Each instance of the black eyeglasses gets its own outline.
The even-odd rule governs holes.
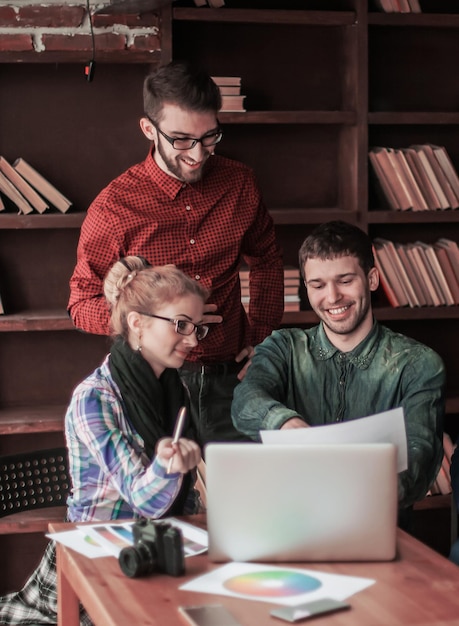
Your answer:
[[[142,315],[163,320],[175,325],[175,332],[181,335],[189,336],[194,332],[196,333],[196,337],[198,341],[203,340],[207,335],[210,328],[206,325],[197,325],[190,321],[172,318],[168,318],[153,314],[145,312],[138,312]]]
[[[148,118],[152,123],[160,134],[171,144],[174,149],[179,150],[189,150],[195,147],[197,143],[201,143],[203,147],[209,147],[215,145],[220,142],[223,136],[223,132],[220,129],[211,133],[206,134],[200,138],[173,138],[164,133],[150,118]]]

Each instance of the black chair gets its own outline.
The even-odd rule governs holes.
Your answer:
[[[55,448],[5,456],[0,456],[0,518],[16,513],[42,508],[65,506],[70,489],[70,482],[67,451],[65,447]]]

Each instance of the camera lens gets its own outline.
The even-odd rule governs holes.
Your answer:
[[[119,564],[121,569],[125,575],[132,578],[152,573],[156,568],[156,557],[148,547],[145,544],[139,543],[132,547],[123,548],[119,555]]]

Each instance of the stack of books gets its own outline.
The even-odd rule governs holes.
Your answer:
[[[391,306],[395,307],[450,306],[459,305],[459,249],[456,242],[445,238],[441,238],[433,244],[427,244],[419,241],[408,244],[397,243],[381,238],[376,238],[373,242],[376,267],[379,271],[381,284]]]
[[[299,269],[291,266],[286,266],[284,269],[284,311],[300,311],[300,305],[299,288],[300,286],[300,273]],[[241,268],[239,273],[241,288],[241,300],[247,312],[249,305],[250,299],[249,276],[249,272],[248,268]]]
[[[459,209],[459,177],[445,148],[432,144],[418,144],[405,148],[397,149],[386,147],[375,147],[370,150],[369,156],[383,200],[391,209],[421,211],[426,210]]]
[[[389,13],[395,12],[398,13],[420,13],[422,12],[419,0],[376,0],[376,4],[378,8],[384,12]]]
[[[11,165],[5,157],[0,156],[0,211],[5,210],[10,204],[22,214],[28,214],[33,212],[44,213],[47,209],[54,208],[65,214],[73,203],[23,159],[18,157]]]
[[[213,76],[212,79],[218,85],[221,94],[222,102],[221,112],[245,112],[244,103],[245,95],[241,94],[241,76]]]

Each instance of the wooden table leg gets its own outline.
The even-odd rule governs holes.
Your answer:
[[[58,602],[58,626],[79,626],[79,599],[66,574],[66,568],[69,566],[65,556],[63,547],[56,543],[57,552],[56,556],[57,560],[57,580]]]

